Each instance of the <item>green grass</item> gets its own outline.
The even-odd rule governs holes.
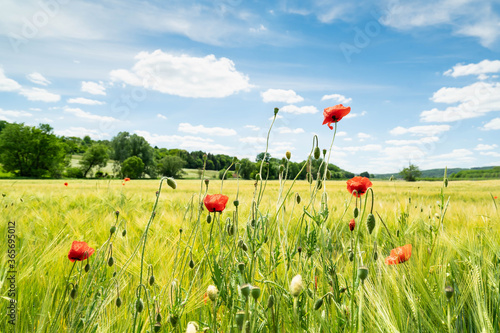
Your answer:
[[[344,181],[326,182],[328,214],[322,204],[322,189],[316,195],[306,181],[296,182],[283,206],[279,205],[280,182],[268,182],[257,210],[251,211],[252,201],[258,198],[254,181],[224,181],[222,192],[230,197],[226,210],[210,224],[206,223],[207,211],[198,212],[200,192],[205,193],[205,184],[195,180],[178,180],[176,191],[164,185],[149,229],[144,255],[144,282],[150,299],[140,292],[147,308],[137,316],[136,331],[148,332],[155,321],[154,297],[162,317],[161,332],[185,332],[188,322],[195,321],[200,329],[222,332],[236,331],[236,312],[243,311],[253,332],[351,332],[446,332],[450,326],[453,331],[494,332],[499,330],[500,240],[499,214],[491,196],[500,195],[500,181],[451,181],[447,189],[437,182],[373,182],[376,227],[370,236],[367,231],[365,221],[372,200],[368,194],[363,197],[363,208],[367,199],[367,212],[362,209],[353,234],[348,229],[355,202],[346,190]],[[158,188],[159,180],[133,180],[123,185],[121,180],[70,180],[67,188],[62,180],[0,180],[0,206],[3,222],[0,226],[0,234],[5,240],[8,234],[8,221],[16,221],[17,251],[16,261],[18,306],[17,332],[132,332],[135,313],[136,291],[139,284],[142,247],[138,247],[148,224]],[[91,270],[85,273],[79,263],[71,275],[71,282],[80,281],[77,295],[74,300],[63,294],[71,265],[67,256],[73,240],[85,241],[97,251],[90,259]],[[9,329],[5,310],[8,304],[7,242],[2,241],[0,261],[0,333]],[[389,267],[383,261],[392,248],[410,243],[413,247],[412,257],[405,263]],[[289,283],[297,273],[302,275],[305,287],[297,299],[290,295]],[[245,283],[260,287],[261,294],[257,301],[243,297],[238,288]],[[218,286],[219,293],[215,302],[205,299],[204,294],[210,284]],[[354,263],[349,260],[352,235],[357,235],[359,242]],[[369,269],[368,278],[361,285],[356,272],[361,263]],[[210,180],[208,194],[220,193],[220,180]],[[148,285],[147,265],[152,265],[155,278],[153,286]],[[107,265],[108,244],[112,242],[113,268]],[[449,303],[444,293],[445,286],[453,286],[455,291]],[[109,229],[116,222],[115,211],[120,211],[116,232],[110,239]],[[117,285],[124,304],[119,308],[115,306]],[[227,223],[239,226],[231,237],[226,230]],[[325,300],[317,311],[314,307],[319,297]],[[174,315],[178,316],[177,325],[173,327],[169,319]],[[274,299],[273,308],[266,307],[271,294]],[[237,192],[239,201],[237,213],[233,203]],[[375,241],[377,245],[378,260],[373,259]],[[286,181],[282,198],[292,182]],[[242,274],[238,267],[238,263],[245,263]],[[296,192],[303,199],[297,205]],[[242,249],[240,237],[248,251]],[[61,314],[54,320],[58,307]]]

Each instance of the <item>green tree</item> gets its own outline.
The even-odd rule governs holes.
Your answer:
[[[145,168],[145,164],[143,162],[140,158],[136,156],[134,156],[127,158],[122,164],[121,171],[122,177],[134,178],[136,179],[141,177],[143,173]]]
[[[24,177],[42,177],[46,176],[55,177],[60,177],[65,167],[68,163],[65,152],[64,146],[61,142],[52,132],[53,129],[48,124],[41,124],[38,128],[27,126],[23,124],[14,123],[6,125],[0,134],[0,162],[5,170]]]
[[[97,166],[101,168],[105,168],[109,159],[108,149],[105,145],[101,144],[94,144],[90,146],[84,154],[79,164],[83,174],[84,179],[92,169]]]
[[[370,178],[370,174],[366,171],[359,174],[361,175],[359,176],[363,177]]]
[[[131,135],[127,132],[120,132],[112,139],[111,143],[112,151],[111,158],[116,161],[115,168],[115,172],[119,172],[125,160],[133,156],[139,157],[145,165],[144,172],[151,177],[156,177],[156,167],[154,157],[154,150],[148,142],[143,137],[136,134]]]
[[[256,157],[256,162],[261,162],[263,160],[268,163],[271,158],[271,154],[270,153],[260,152]]]
[[[162,158],[159,162],[158,167],[159,173],[164,176],[178,178],[182,175],[183,171],[182,170],[186,163],[186,161],[181,158],[177,156],[173,156],[167,155]]]
[[[421,172],[419,169],[419,167],[413,164],[409,164],[409,167],[404,169],[400,171],[400,175],[407,181],[416,181],[417,178],[421,176]]]

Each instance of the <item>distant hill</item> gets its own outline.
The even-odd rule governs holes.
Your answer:
[[[447,171],[448,178],[453,179],[485,179],[500,178],[500,167],[496,166],[488,166],[484,167],[462,168],[448,168]],[[444,168],[439,169],[435,169],[421,170],[422,174],[420,178],[424,179],[437,178],[442,178],[444,175]],[[392,175],[396,178],[401,178],[398,172],[393,173],[381,174],[373,174],[374,178],[383,179],[389,179]]]

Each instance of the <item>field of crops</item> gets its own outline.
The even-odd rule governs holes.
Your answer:
[[[203,181],[179,180],[175,189],[157,180],[69,180],[67,186],[60,180],[0,180],[1,225],[0,288],[1,303],[0,332],[9,332],[10,291],[15,290],[17,332],[218,332],[497,332],[500,328],[500,221],[497,207],[500,181],[450,182],[446,188],[441,182],[373,182],[372,189],[358,199],[346,190],[346,181],[326,181],[319,190],[314,182],[279,182],[229,181],[211,180],[207,187]],[[230,199],[222,213],[208,213],[202,202],[206,194],[226,194]],[[68,257],[73,241],[84,241],[95,250],[87,260],[71,262]],[[411,243],[411,257],[407,252],[392,265],[385,263],[391,250]],[[15,257],[9,257],[9,235],[15,235]],[[370,235],[366,221],[371,211],[376,220]]]

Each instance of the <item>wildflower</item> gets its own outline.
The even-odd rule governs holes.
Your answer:
[[[131,179],[127,177],[128,178],[124,178],[124,182],[127,182],[131,180]]]
[[[353,231],[355,227],[355,219],[351,219],[350,224],[349,222],[349,227],[350,231]]]
[[[406,262],[411,256],[412,250],[412,246],[411,244],[407,244],[407,245],[393,249],[391,251],[390,256],[385,259],[385,263],[389,265],[392,265]]]
[[[364,194],[366,193],[367,189],[371,187],[372,185],[371,181],[367,178],[365,177],[356,176],[346,182],[347,184],[347,190],[354,195],[358,197],[360,197]],[[353,191],[357,191],[354,194]]]
[[[207,195],[204,200],[204,203],[207,209],[211,212],[222,212],[225,208],[228,200],[228,196],[221,194],[215,194],[213,195]]]
[[[68,184],[67,181],[66,183],[65,181],[64,186],[66,186],[67,188]]]
[[[295,297],[299,296],[303,289],[303,281],[301,275],[296,275],[292,280],[290,284],[290,291],[292,296]]]
[[[349,107],[345,107],[341,104],[331,107],[325,108],[323,113],[324,117],[323,125],[327,124],[329,128],[333,130],[332,123],[336,123],[339,121],[350,112],[351,108]]]
[[[497,199],[498,197],[499,196],[494,196],[494,199]]]
[[[86,259],[91,256],[94,252],[94,249],[89,247],[87,243],[85,242],[74,241],[68,255],[68,257],[71,262],[78,261],[82,261]]]
[[[189,322],[186,329],[186,333],[194,333],[198,332],[198,326],[196,322]]]
[[[218,294],[218,290],[216,286],[212,285],[210,285],[207,289],[207,294],[209,299],[213,302],[216,300]]]

